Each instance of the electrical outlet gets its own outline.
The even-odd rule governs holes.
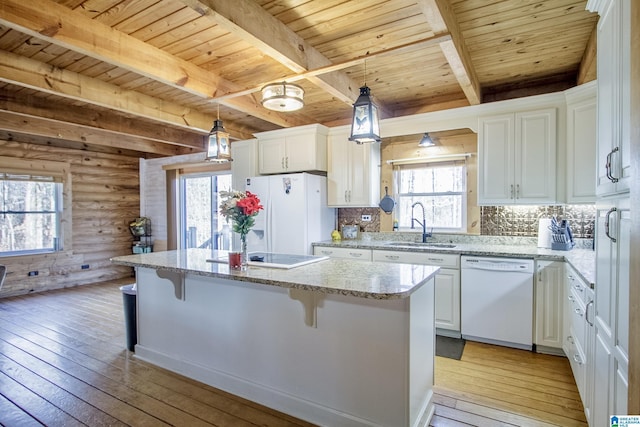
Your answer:
[[[83,264],[82,266],[81,264],[81,269],[89,269],[90,267],[90,265],[88,264]]]
[[[30,271],[29,273],[28,271],[28,276],[37,276],[39,272],[37,271]]]
[[[371,220],[371,215],[362,215],[361,218],[362,221],[365,222],[370,222]]]

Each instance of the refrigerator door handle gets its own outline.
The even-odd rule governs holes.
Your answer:
[[[265,227],[266,229],[265,234],[265,238],[267,243],[266,248],[267,246],[267,252],[273,252],[273,241],[274,239],[272,231],[273,227],[272,222],[272,199],[273,198],[269,197],[267,211],[266,209],[267,216],[265,219]]]

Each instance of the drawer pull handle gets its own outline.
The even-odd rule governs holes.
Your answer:
[[[577,308],[574,310],[576,314],[578,314],[581,318],[583,315],[582,310],[579,308]]]
[[[444,262],[444,260],[439,258],[427,258],[428,261],[443,262]]]
[[[572,336],[567,336],[567,341],[571,343],[572,344],[574,344],[574,340]]]
[[[356,253],[350,252],[349,255],[353,257],[360,257],[363,255],[360,253]]]
[[[399,256],[395,255],[385,255],[385,258],[392,260],[396,260],[399,259]]]
[[[569,295],[568,298],[569,301],[574,302],[575,300],[572,295]]]
[[[576,284],[572,287],[575,287],[573,288],[580,292],[584,292],[584,289],[580,284]]]
[[[582,365],[582,360],[578,354],[574,354],[573,358],[575,362],[576,362],[580,365]]]
[[[323,250],[320,252],[324,255],[330,255],[334,252],[327,250]]]

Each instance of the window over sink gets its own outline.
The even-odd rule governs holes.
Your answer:
[[[397,210],[397,217],[400,229],[409,230],[412,224],[412,206],[417,202],[421,202],[425,209],[425,214],[427,231],[431,230],[445,232],[466,232],[466,210],[467,206],[466,183],[466,165],[464,159],[454,161],[428,162],[396,165],[394,169],[394,178],[396,190]],[[417,205],[413,211],[414,217],[422,222],[422,209]],[[421,228],[416,222],[415,227]]]

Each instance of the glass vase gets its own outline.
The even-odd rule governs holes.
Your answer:
[[[241,271],[246,271],[248,267],[247,243],[247,235],[245,234],[240,234],[241,246]]]

